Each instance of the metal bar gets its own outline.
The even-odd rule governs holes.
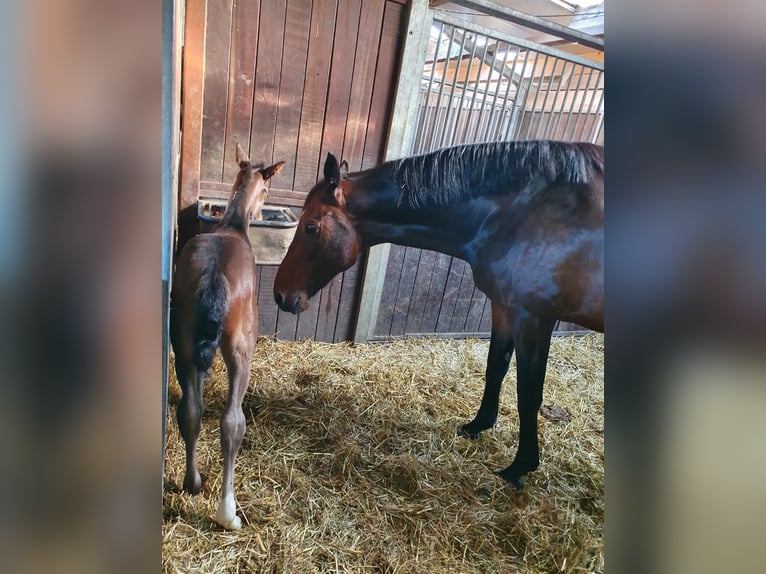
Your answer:
[[[462,40],[460,44],[460,49],[458,53],[458,58],[449,95],[449,99],[445,114],[444,125],[439,138],[439,143],[438,147],[443,147],[445,142],[445,135],[450,124],[451,111],[454,99],[455,89],[460,68],[460,64],[462,63],[465,39],[465,34],[460,32]]]
[[[483,66],[480,66],[473,97],[473,102],[469,112],[468,121],[465,127],[463,137],[464,141],[476,142],[476,137],[484,115],[484,108],[486,101],[487,93],[494,70],[492,66],[489,67],[489,75],[487,79],[486,86],[483,91],[482,100],[479,109],[479,116],[477,124],[473,130],[470,130],[470,121],[474,116],[474,106],[479,89],[479,85],[481,81]],[[482,62],[486,61],[489,44],[489,39],[486,39],[482,58]],[[469,131],[473,131],[473,135],[470,139],[468,135]]]
[[[508,140],[512,139],[515,131],[516,116],[518,112],[520,102],[523,108],[523,103],[526,99],[529,88],[531,84],[531,77],[528,83],[527,89],[523,89],[523,81],[529,61],[529,55],[531,50],[526,49],[521,74],[522,79],[518,84],[516,93],[514,99],[513,105],[510,112],[508,126],[503,140]]]
[[[581,67],[578,78],[577,84],[575,88],[573,100],[569,106],[566,119],[562,133],[562,140],[567,140],[567,134],[573,111],[576,105],[577,101],[578,94],[580,93],[580,89],[583,77],[585,73],[586,67]],[[588,73],[591,74],[592,73],[592,69],[588,68]],[[589,79],[590,81],[590,74]]]
[[[599,85],[603,72],[600,72],[595,83],[594,87],[591,92],[590,97],[588,104],[587,113],[588,114],[587,118],[589,118],[594,98],[595,98],[595,92]],[[588,124],[587,119],[583,123],[580,129],[580,132],[576,141],[581,141],[585,131],[585,126]]]
[[[568,83],[571,78],[571,70],[566,72],[568,62],[564,62],[557,84],[557,88],[552,103],[548,121],[542,135],[544,140],[550,139],[550,129],[560,115],[560,111],[558,107],[558,103],[564,77],[566,76]],[[574,64],[570,64],[573,70]]]
[[[495,71],[493,67],[490,67],[488,78],[487,76],[486,86],[483,92],[480,108],[479,120],[473,132],[472,141],[477,142],[481,141],[479,138],[479,133],[485,118],[487,119],[487,125],[491,118],[494,108],[491,106],[489,113],[485,114],[485,108],[488,94],[492,80],[493,75]],[[500,79],[502,79],[503,74],[500,72]],[[495,99],[497,95],[497,90],[495,90]],[[489,47],[489,42],[485,45]],[[494,60],[494,54],[492,57]]]
[[[471,51],[468,63],[465,80],[462,84],[456,112],[454,119],[454,127],[446,125],[443,133],[450,133],[449,139],[445,142],[449,145],[454,145],[463,141],[456,141],[457,134],[459,130],[459,120],[462,115],[464,100],[468,91],[470,91],[469,85],[470,81],[470,76],[476,56],[476,50],[477,46],[475,41],[469,38],[467,34],[462,32],[464,48]],[[458,80],[456,72],[455,80]],[[483,63],[479,65],[480,69]],[[445,128],[449,127],[451,128],[448,130]]]
[[[472,118],[477,94],[482,71],[486,57],[488,45],[486,37],[485,39],[483,54],[479,63],[477,76],[469,103],[466,121],[463,127],[461,139],[461,143],[469,143],[466,138],[471,119]],[[470,81],[470,71],[467,77],[467,82]],[[473,43],[476,48],[476,40],[474,39]]]
[[[431,148],[430,145],[434,138],[434,131],[436,126],[439,122],[439,113],[447,75],[452,47],[456,30],[455,26],[452,26],[447,52],[444,61],[444,69],[441,78],[439,92],[434,108],[434,121],[429,125],[428,141],[428,147]]]
[[[486,126],[485,125],[482,141],[486,141],[491,128],[492,120],[495,114],[496,106],[503,78],[503,74],[501,74],[497,85],[494,91],[490,112]],[[511,68],[508,81],[509,85],[509,90],[513,80],[514,70]],[[505,55],[502,63],[507,67],[507,63],[508,47],[505,50]],[[499,50],[500,41],[497,41],[495,55],[496,56]],[[486,89],[489,91],[489,81]]]
[[[431,28],[431,16],[427,0],[412,0],[409,6],[405,36],[392,114],[386,146],[385,160],[393,159],[409,152],[412,141],[411,133],[417,117],[418,109],[417,102],[429,35],[421,32]],[[368,251],[362,268],[361,291],[356,311],[356,321],[353,338],[355,342],[365,342],[372,338],[378,314],[391,244],[387,243],[371,247]]]
[[[494,39],[505,41],[520,47],[552,56],[574,61],[583,65],[603,70],[603,63],[575,55],[571,53],[548,46],[536,43],[526,40],[479,25],[464,19],[458,18],[450,14],[443,12],[436,12],[433,19],[456,27],[462,29],[484,35]]]
[[[502,132],[502,126],[505,116],[505,111],[513,82],[512,78],[510,78],[504,99],[500,109],[499,120],[495,130],[494,140],[498,140],[500,135]],[[521,50],[518,46],[514,46],[515,52],[512,68],[515,72]],[[523,82],[523,74],[526,66],[523,66],[522,73],[518,75],[520,79],[517,85],[514,101],[515,106],[518,96],[520,83]],[[525,53],[525,63],[528,56],[528,50]],[[508,42],[508,50],[512,46]],[[507,59],[507,50],[506,52],[506,61]],[[488,137],[488,132],[485,138]]]
[[[526,141],[529,137],[534,116],[540,94],[540,85],[545,76],[545,71],[547,67],[550,56],[544,54],[544,58],[540,79],[537,84],[536,93],[531,108],[531,114],[527,125],[527,129],[524,138]],[[534,79],[537,68],[537,61],[530,77],[530,85]]]
[[[578,64],[572,63],[572,66],[567,78],[566,88],[564,89],[563,98],[560,106],[559,107],[559,111],[550,127],[550,131],[546,131],[545,139],[559,139],[557,136],[559,126],[561,125],[561,121],[565,113],[564,109],[567,101],[567,96],[570,91],[572,81]],[[554,106],[558,103],[558,93],[557,91],[556,101],[554,102]],[[558,87],[561,88],[561,83]]]
[[[583,89],[582,97],[580,99],[580,104],[577,111],[574,116],[575,120],[572,129],[572,133],[570,137],[570,141],[577,141],[576,138],[577,126],[583,111],[585,102],[586,96],[590,87],[591,82],[593,78],[594,70],[591,69],[587,80],[585,85]]]
[[[561,59],[556,58],[553,63],[553,67],[547,87],[544,99],[542,103],[541,119],[535,131],[535,139],[539,139],[540,130],[542,126],[546,111],[547,105],[551,91],[551,83],[556,75],[556,69],[560,60]]]
[[[421,109],[422,111],[423,121],[418,132],[419,138],[419,144],[416,148],[418,152],[422,151],[424,147],[424,143],[423,132],[425,132],[428,126],[429,108],[433,83],[435,74],[435,70],[438,60],[439,49],[444,28],[444,23],[439,22],[439,26],[431,69],[431,73],[425,95],[425,104]]]
[[[592,48],[602,51],[604,50],[604,41],[600,38],[563,25],[548,21],[515,9],[500,5],[489,0],[452,0],[452,3],[468,8],[478,10],[486,14],[517,24]]]
[[[601,112],[597,130],[592,139],[592,143],[597,143],[604,123],[604,114]],[[603,104],[604,92],[602,88],[602,93],[597,110],[601,108]]]

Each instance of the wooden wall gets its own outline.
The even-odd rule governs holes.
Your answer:
[[[347,160],[352,171],[373,166],[382,161],[397,74],[405,7],[400,0],[187,0],[186,56],[204,54],[204,67],[188,64],[190,73],[185,77],[184,142],[187,148],[182,169],[179,227],[179,244],[189,233],[195,219],[191,216],[197,196],[226,196],[236,174],[235,149],[237,142],[249,149],[251,160],[266,162],[287,161],[287,165],[272,183],[269,202],[292,207],[298,215],[306,194],[317,181],[328,151]],[[315,338],[324,342],[351,339],[361,271],[358,264],[336,278],[312,300],[311,308],[297,318],[276,308],[272,292],[277,266],[260,266],[258,294],[260,333],[286,339]]]

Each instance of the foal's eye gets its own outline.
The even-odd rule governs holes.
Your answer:
[[[317,234],[319,230],[319,226],[318,224],[313,222],[310,222],[305,225],[305,233],[308,235],[313,235]]]

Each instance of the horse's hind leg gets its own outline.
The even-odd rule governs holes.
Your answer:
[[[253,341],[248,337],[238,337],[237,340],[222,340],[222,349],[227,368],[229,380],[229,393],[227,403],[221,418],[221,444],[224,461],[222,496],[216,514],[216,522],[226,529],[237,530],[241,528],[241,520],[236,514],[236,500],[234,494],[234,470],[236,457],[245,433],[246,421],[242,408],[242,403],[248,386],[250,366],[253,350]]]
[[[202,390],[205,377],[205,373],[198,373],[192,362],[191,358],[185,357],[180,353],[176,353],[176,374],[182,390],[182,397],[177,407],[176,413],[180,432],[184,440],[186,453],[186,468],[183,486],[186,491],[192,494],[197,494],[201,490],[202,482],[196,463],[196,444],[201,428],[201,421],[203,410]]]
[[[499,396],[504,378],[508,370],[514,347],[510,314],[508,310],[493,302],[492,307],[492,326],[491,339],[486,368],[485,388],[480,407],[476,415],[472,421],[459,428],[459,434],[472,439],[478,439],[480,433],[490,428],[496,423],[499,404]]]
[[[517,370],[517,391],[518,411],[520,423],[519,430],[519,444],[516,456],[510,466],[499,472],[500,476],[518,488],[521,488],[521,478],[528,472],[535,470],[539,464],[539,450],[537,432],[537,415],[543,399],[543,387],[552,332],[555,321],[535,318],[528,316],[519,322],[515,330]]]

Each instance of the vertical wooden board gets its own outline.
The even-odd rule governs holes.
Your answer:
[[[362,5],[358,28],[359,37],[365,39],[357,48],[354,62],[353,77],[347,116],[342,157],[348,162],[351,171],[358,171],[361,167],[363,156],[364,144],[368,130],[368,123],[383,16],[385,0],[365,0]],[[332,341],[344,340],[352,337],[350,324],[356,308],[359,285],[359,265],[356,265],[343,274]]]
[[[450,328],[464,269],[468,264],[464,261],[456,258],[452,258],[443,296],[436,327],[436,332],[441,333],[446,333],[450,332]]]
[[[229,72],[228,77],[228,99],[226,115],[225,146],[223,165],[223,182],[233,182],[238,172],[236,160],[236,145],[240,144],[244,149],[249,151],[250,141],[252,105],[254,88],[254,79],[259,30],[260,0],[236,0],[233,9]],[[254,162],[261,161],[254,157],[250,157]]]
[[[356,54],[361,4],[353,0],[340,0],[338,5],[331,67],[322,141],[322,150],[320,157],[324,158],[329,151],[337,156],[342,154],[353,77],[354,61]],[[343,280],[342,276],[336,275],[320,293],[316,335],[317,340],[331,341],[334,335],[338,301]]]
[[[459,290],[457,294],[456,301],[450,326],[450,332],[463,332],[465,328],[465,324],[474,287],[470,265],[465,264]]]
[[[316,1],[312,11],[308,50],[299,133],[297,144],[293,189],[307,192],[316,182],[321,169],[320,159],[322,132],[329,79],[335,26],[336,4],[332,0]],[[296,339],[313,338],[316,332],[321,295],[317,294],[308,309],[297,318]]]
[[[178,207],[178,231],[177,250],[181,249],[188,239],[195,235],[197,227],[197,214],[195,208],[199,193],[200,171],[200,160],[202,144],[203,98],[204,91],[206,6],[206,0],[187,0],[186,8],[184,36],[183,83],[181,108],[182,112],[181,125],[182,134]]]
[[[257,297],[259,313],[259,334],[267,336],[273,336],[277,331],[277,326],[278,308],[274,302],[273,287],[277,267],[264,265],[258,266],[259,272],[258,293]]]
[[[341,289],[340,302],[339,302],[334,335],[333,342],[352,340],[354,327],[356,303],[359,295],[362,265],[364,260],[360,257],[356,264],[345,272]]]
[[[389,336],[391,328],[391,322],[396,302],[397,289],[401,274],[403,261],[406,248],[398,245],[391,245],[388,263],[386,269],[386,274],[374,332],[375,336]]]
[[[449,255],[438,253],[435,258],[433,268],[429,282],[427,295],[421,322],[417,329],[421,333],[431,333],[436,332],[439,311],[444,297],[447,278],[450,268],[451,257]]]
[[[250,157],[255,162],[273,162],[274,140],[278,105],[285,18],[285,3],[281,0],[261,0],[259,35],[257,54],[251,130],[250,135]]]
[[[309,38],[312,15],[312,0],[289,0],[287,4],[279,99],[274,148],[274,161],[285,161],[286,165],[272,181],[272,187],[283,189],[293,189],[296,166],[297,145],[300,127]]]
[[[463,330],[468,333],[474,333],[480,331],[480,324],[486,298],[484,294],[474,285],[472,296],[470,301],[467,315]]]
[[[232,16],[232,0],[209,0],[206,31],[206,47],[205,52],[206,66],[205,73],[202,136],[202,145],[200,165],[200,180],[222,181],[222,171],[225,141],[226,116]]]
[[[397,70],[399,66],[401,40],[401,36],[405,21],[406,12],[401,4],[390,0],[386,2],[378,53],[373,91],[368,121],[361,169],[366,169],[380,163],[384,158],[386,138],[393,104]]]
[[[391,336],[401,336],[405,334],[405,326],[415,283],[418,265],[420,260],[421,250],[416,248],[407,248],[405,254],[391,325]]]
[[[485,297],[484,308],[483,306],[482,314],[477,331],[481,333],[491,333],[492,316],[491,303],[488,298]]]
[[[369,118],[377,64],[385,0],[364,0],[359,21],[359,37],[364,40],[358,43],[355,56],[350,98],[348,109],[343,149],[343,158],[347,160],[351,171],[361,170],[366,134],[370,131]],[[371,127],[378,130],[380,125]],[[392,83],[396,80],[389,78]]]
[[[425,310],[437,255],[436,251],[422,250],[418,267],[416,273],[416,277],[404,329],[405,334],[414,334],[420,332],[420,328]]]
[[[299,136],[297,144],[296,162],[293,189],[308,191],[316,182],[321,170],[320,162],[325,159],[320,156],[325,109],[333,48],[333,40],[335,32],[336,4],[333,0],[317,0],[312,11],[305,80],[304,84]]]

